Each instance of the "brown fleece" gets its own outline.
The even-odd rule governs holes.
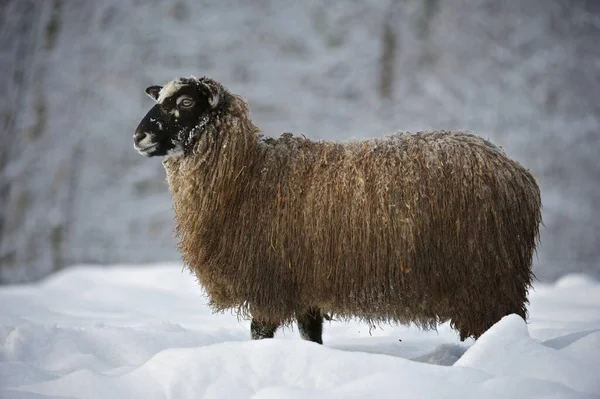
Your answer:
[[[399,133],[383,138],[344,143],[318,142],[285,134],[279,139],[263,139],[250,118],[248,105],[241,97],[227,93],[228,109],[205,128],[191,155],[164,160],[174,202],[176,229],[183,258],[205,288],[216,311],[235,309],[238,314],[276,323],[288,323],[308,308],[320,308],[322,312],[341,318],[356,317],[372,324],[384,322],[414,323],[424,328],[435,328],[437,323],[450,320],[462,337],[477,337],[503,316],[514,312],[526,319],[527,294],[533,277],[531,267],[541,220],[540,189],[531,173],[486,140],[463,132],[436,131],[413,134]]]

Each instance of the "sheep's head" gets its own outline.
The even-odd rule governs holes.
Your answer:
[[[190,77],[172,81],[163,86],[151,86],[146,89],[146,93],[158,103],[147,113],[138,126],[134,134],[134,148],[141,154],[148,157],[157,156],[182,156],[188,153],[204,132],[204,128],[225,104],[227,93],[221,84],[206,77],[199,78]]]

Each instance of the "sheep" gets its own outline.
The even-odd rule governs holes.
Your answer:
[[[145,89],[157,103],[142,120],[134,133],[134,146],[142,156],[162,156],[173,201],[179,249],[186,264],[204,288],[215,311],[233,310],[241,317],[250,318],[252,339],[272,338],[279,327],[297,321],[301,338],[322,344],[323,318],[329,316],[341,319],[358,318],[372,326],[387,323],[415,324],[424,329],[435,329],[438,324],[449,320],[462,339],[476,338],[505,315],[515,313],[527,320],[527,296],[532,280],[532,257],[538,242],[541,219],[540,189],[531,173],[490,142],[468,132],[456,131],[402,132],[379,138],[347,142],[314,141],[287,133],[276,139],[265,137],[252,122],[247,102],[209,77],[189,77]]]

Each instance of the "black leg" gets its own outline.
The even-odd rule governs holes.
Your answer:
[[[299,331],[302,339],[322,344],[323,318],[319,308],[309,308],[307,311],[301,314],[297,315],[297,319]]]
[[[274,324],[261,322],[253,318],[251,324],[251,338],[254,340],[262,339],[273,338],[276,330],[279,326]]]

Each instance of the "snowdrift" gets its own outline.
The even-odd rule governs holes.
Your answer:
[[[206,304],[207,300],[193,279],[177,265],[158,265],[149,267],[117,266],[109,268],[82,266],[65,270],[36,285],[0,287],[0,398],[48,398],[278,398],[385,397],[420,398],[600,398],[600,355],[600,283],[581,275],[570,275],[551,285],[537,285],[531,294],[530,321],[526,324],[514,314],[505,317],[478,340],[462,343],[448,325],[441,325],[437,331],[424,332],[412,327],[385,325],[370,331],[368,326],[356,322],[344,323],[334,321],[325,325],[324,346],[302,341],[295,330],[281,330],[274,340],[249,341],[249,323],[229,314],[213,314]]]

